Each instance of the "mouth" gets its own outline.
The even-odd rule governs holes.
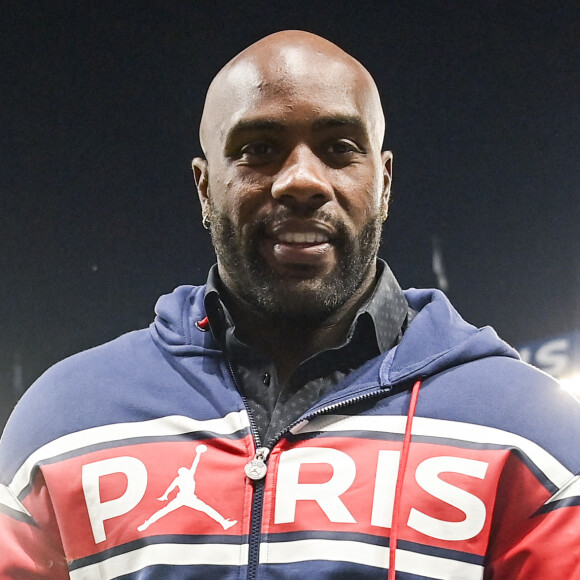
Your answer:
[[[329,237],[326,235],[319,232],[286,232],[278,235],[277,238],[280,243],[299,245],[315,245],[329,242]]]
[[[305,267],[318,269],[323,268],[332,260],[334,246],[333,239],[336,234],[331,226],[318,222],[287,221],[277,225],[268,231],[264,250],[266,257],[274,267],[280,268]]]

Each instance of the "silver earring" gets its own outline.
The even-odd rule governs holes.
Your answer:
[[[206,213],[202,217],[202,226],[207,230],[211,229],[210,228],[211,223]]]

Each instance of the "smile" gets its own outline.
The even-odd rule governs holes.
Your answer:
[[[335,259],[333,239],[337,236],[334,228],[328,224],[317,220],[303,220],[290,218],[278,222],[266,230],[266,236],[262,248],[263,254],[269,262],[281,275],[296,271],[315,270],[320,273],[330,268]]]
[[[328,242],[328,236],[319,232],[285,232],[287,233],[282,233],[277,236],[279,242],[290,244],[319,244]]]

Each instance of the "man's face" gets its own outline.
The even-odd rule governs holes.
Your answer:
[[[390,178],[390,153],[381,154],[375,103],[355,73],[342,63],[324,62],[324,68],[305,62],[300,54],[286,53],[283,58],[266,64],[250,62],[237,65],[229,76],[215,106],[217,120],[205,131],[207,165],[198,160],[196,179],[202,205],[209,215],[220,275],[227,289],[259,311],[277,319],[317,323],[331,315],[373,279],[382,223],[385,214]]]

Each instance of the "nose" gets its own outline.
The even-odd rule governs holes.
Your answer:
[[[296,147],[286,159],[282,167],[276,176],[271,188],[271,196],[288,206],[305,206],[309,209],[317,209],[333,197],[333,188],[327,174],[328,169],[323,161],[306,145]]]

